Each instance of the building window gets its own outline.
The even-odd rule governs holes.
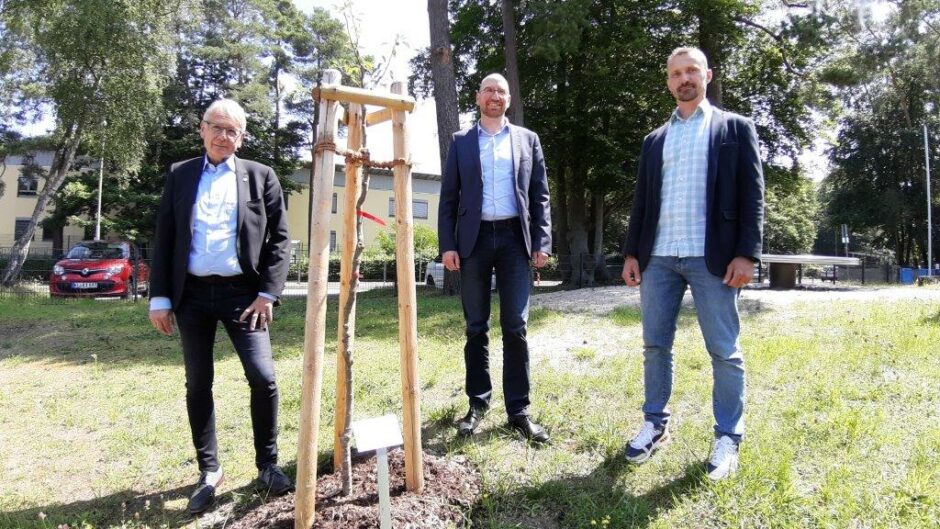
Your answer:
[[[34,196],[37,194],[38,180],[35,176],[25,174],[21,174],[17,180],[17,196]]]
[[[329,246],[329,250],[331,253],[335,252],[337,248],[337,244],[336,231],[331,230],[330,233]]]
[[[412,204],[413,206],[413,218],[420,219],[428,219],[429,206],[427,200],[413,200]],[[395,198],[389,198],[389,206],[388,217],[395,217],[396,207]]]
[[[29,226],[31,218],[17,218],[15,221],[14,235],[14,239],[17,240],[26,232]]]
[[[413,217],[419,219],[428,219],[428,202],[424,200],[413,200]]]
[[[337,213],[337,209],[338,203],[337,193],[333,193],[332,195],[331,204],[331,211],[332,215]]]
[[[42,230],[42,240],[45,241],[50,241],[54,239],[55,232],[56,231],[50,228],[43,227]]]

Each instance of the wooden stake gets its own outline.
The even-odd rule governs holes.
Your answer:
[[[322,150],[314,153],[314,188],[310,190],[314,200],[315,215],[310,234],[310,253],[308,273],[308,289],[305,322],[300,431],[298,445],[296,494],[295,499],[295,529],[310,529],[315,519],[315,512],[319,421],[322,385],[329,256],[329,226],[333,183],[335,171],[333,150]],[[317,142],[335,142],[338,102],[323,99],[320,103],[320,110]],[[340,83],[340,74],[338,70],[329,69],[324,72],[323,81],[326,86]]]
[[[340,282],[341,286],[339,304],[340,309],[346,306],[351,294],[350,290],[353,270],[353,254],[356,243],[356,206],[359,196],[362,167],[357,163],[345,165],[345,186],[343,216],[343,236],[341,260]],[[344,457],[341,440],[347,426],[346,422],[348,366],[346,362],[345,326],[347,321],[343,310],[338,310],[338,339],[335,419],[334,428],[334,452],[333,457],[334,469],[341,469]],[[357,152],[363,145],[363,106],[351,102],[347,116],[349,120],[348,127],[347,150]],[[354,339],[356,317],[354,304],[349,315],[349,349]]]
[[[319,100],[325,99],[385,107],[393,110],[412,111],[415,106],[415,99],[402,93],[384,94],[364,89],[336,85],[338,86],[325,86],[314,90],[314,98]]]
[[[396,165],[393,170],[396,207],[396,262],[398,285],[399,331],[403,401],[403,415],[406,486],[408,491],[422,493],[424,486],[421,429],[420,400],[420,389],[418,373],[416,288],[415,281],[414,241],[411,169],[409,165]],[[392,110],[393,129],[393,150],[395,159],[404,159],[410,161],[407,115],[403,110]],[[392,93],[402,94],[404,90],[403,84],[399,81],[392,84]]]
[[[383,109],[370,113],[366,117],[366,126],[371,126],[386,122],[392,119],[392,111],[387,108],[383,108]]]

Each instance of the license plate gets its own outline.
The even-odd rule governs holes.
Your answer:
[[[76,282],[72,284],[72,289],[93,289],[98,287],[98,284],[94,282]]]

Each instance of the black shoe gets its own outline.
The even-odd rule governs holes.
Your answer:
[[[473,435],[476,429],[482,421],[485,414],[486,410],[471,406],[466,415],[458,423],[458,434],[464,437],[469,437]]]
[[[272,463],[266,466],[260,470],[258,480],[261,486],[262,491],[273,496],[280,496],[285,494],[294,490],[294,485],[286,475],[277,465]]]
[[[207,510],[214,503],[217,488],[221,485],[225,477],[220,475],[213,485],[208,482],[209,472],[203,471],[197,484],[189,499],[187,510],[191,515],[197,515]]]
[[[527,439],[536,443],[547,443],[550,439],[548,432],[541,426],[531,421],[527,415],[511,415],[508,420],[508,426],[522,434]]]

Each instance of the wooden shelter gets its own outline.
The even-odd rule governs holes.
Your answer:
[[[322,88],[315,91],[314,97],[319,99],[319,121],[317,143],[314,152],[314,179],[312,187],[314,217],[311,228],[307,302],[305,322],[300,434],[298,447],[295,507],[295,529],[310,529],[315,519],[319,418],[321,401],[329,257],[329,224],[333,182],[336,127],[343,113],[340,103],[350,103],[347,117],[348,131],[344,220],[344,230],[342,250],[340,307],[345,306],[351,294],[353,249],[355,244],[356,202],[359,195],[363,164],[369,163],[368,156],[361,152],[365,127],[392,120],[394,160],[385,164],[393,169],[396,212],[396,249],[401,377],[403,396],[403,431],[407,490],[420,493],[424,488],[417,353],[416,298],[411,170],[407,116],[415,107],[414,99],[405,95],[402,82],[392,83],[392,94],[341,86],[339,70],[325,70]],[[347,366],[345,360],[343,335],[348,324],[350,336],[355,326],[355,308],[346,322],[340,310],[337,364],[335,439],[334,461],[339,469],[339,447],[345,424]],[[379,110],[365,115],[364,105],[379,106]]]

